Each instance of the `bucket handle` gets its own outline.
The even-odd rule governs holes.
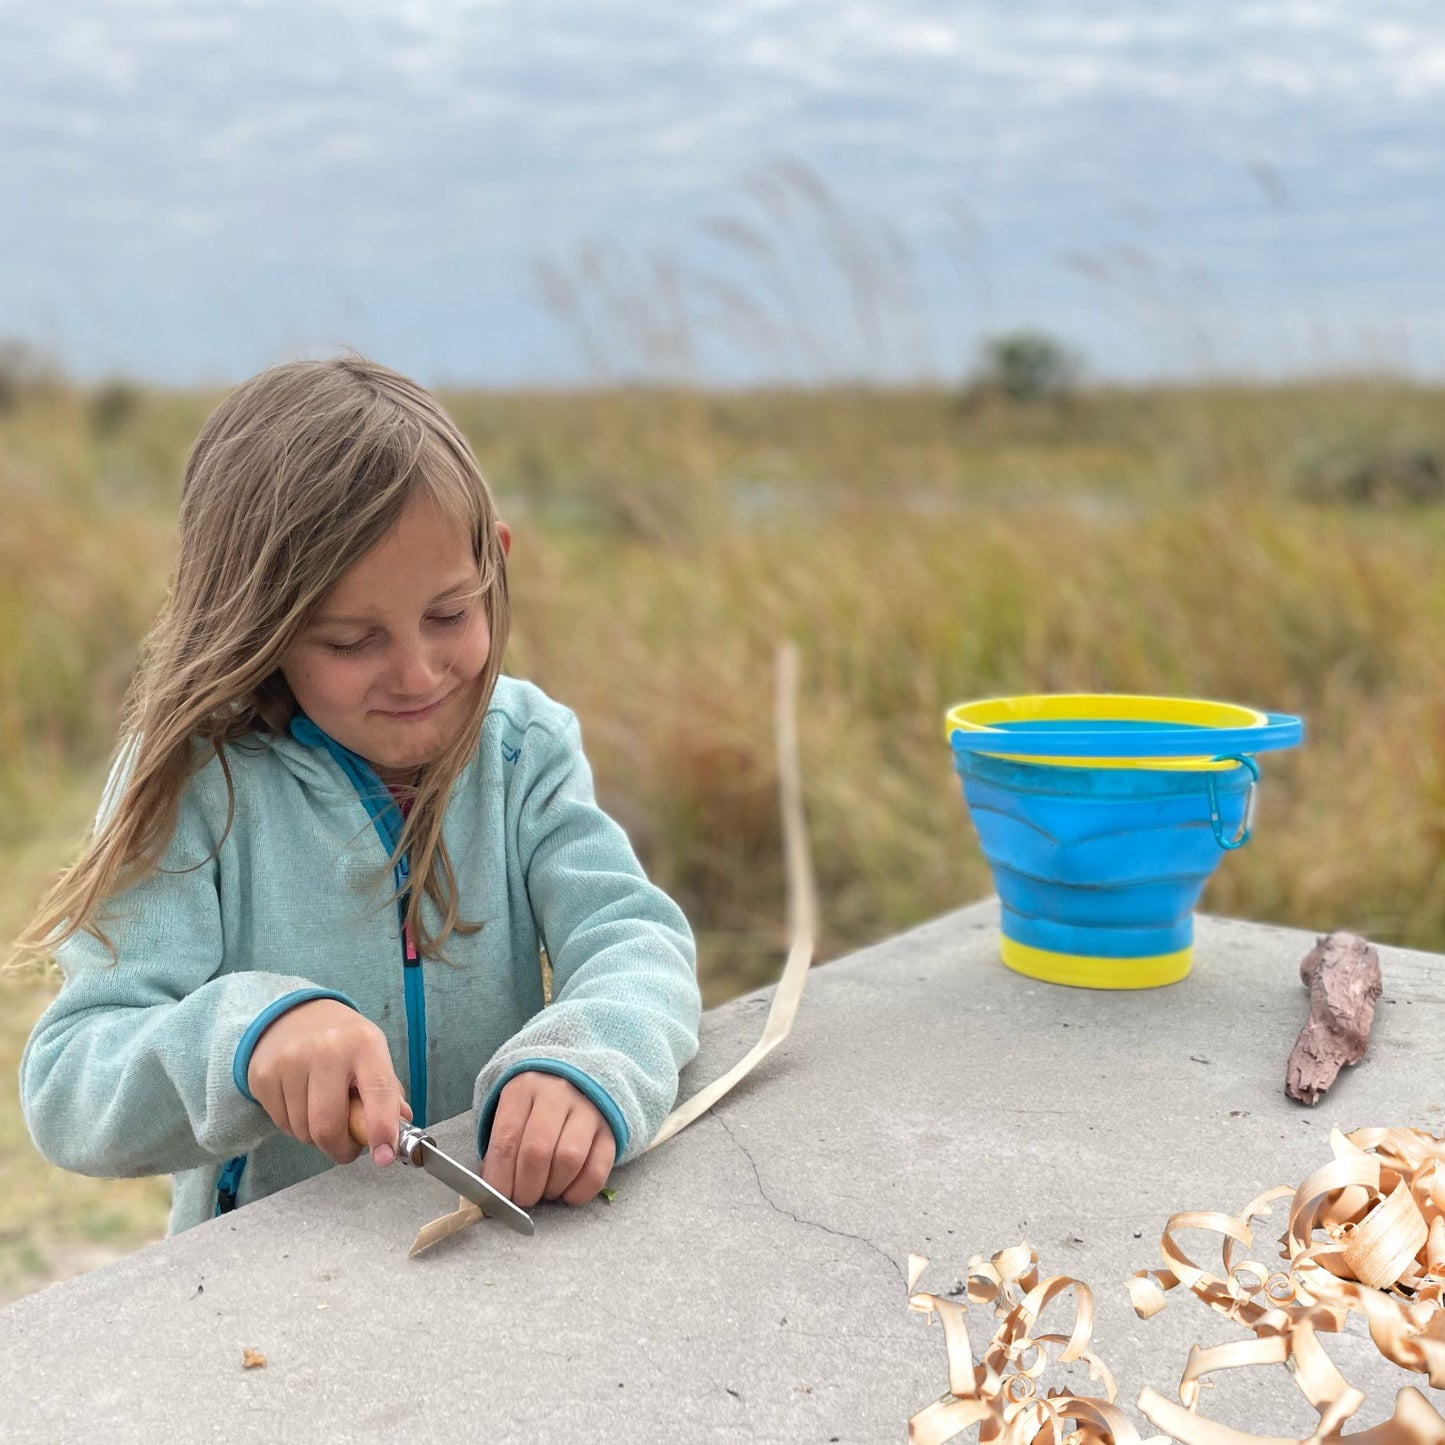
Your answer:
[[[1209,799],[1211,823],[1216,841],[1223,850],[1231,851],[1242,847],[1248,842],[1254,821],[1259,779],[1259,769],[1251,757],[1243,754],[1218,755],[1212,761],[1232,761],[1242,764],[1249,770],[1251,777],[1241,829],[1234,839],[1228,840],[1224,837],[1220,812],[1216,780],[1217,775],[1213,772],[1206,773],[1206,785]]]

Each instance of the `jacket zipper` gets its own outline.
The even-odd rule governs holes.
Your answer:
[[[421,962],[406,914],[409,896],[409,862],[403,857],[397,868],[398,883],[403,890],[398,902],[402,941],[404,992],[408,1029],[408,1056],[410,1083],[410,1101],[413,1112],[412,1122],[416,1128],[425,1128],[427,1123],[427,1096],[426,1023],[425,1000]]]

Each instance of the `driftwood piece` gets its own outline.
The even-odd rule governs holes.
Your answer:
[[[1335,1080],[1342,1066],[1358,1062],[1366,1052],[1375,1006],[1383,989],[1378,953],[1365,939],[1342,931],[1321,938],[1300,964],[1301,978],[1310,988],[1310,1012],[1287,1061],[1285,1090],[1289,1097],[1312,1106]]]

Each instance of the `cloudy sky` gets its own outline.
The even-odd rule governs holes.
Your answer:
[[[984,335],[1041,327],[1079,346],[1099,376],[1249,374],[1384,367],[1445,376],[1445,7],[1436,0],[812,0],[344,0],[0,0],[0,333],[38,340],[82,376],[121,372],[172,382],[233,379],[287,356],[350,344],[429,381],[554,382],[656,374],[720,380],[962,374]]]

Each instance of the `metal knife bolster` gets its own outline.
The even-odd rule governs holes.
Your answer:
[[[423,1148],[428,1145],[434,1149],[438,1147],[434,1138],[422,1130],[416,1128],[403,1119],[399,1123],[399,1133],[397,1149],[397,1157],[401,1162],[418,1167],[423,1166]]]

